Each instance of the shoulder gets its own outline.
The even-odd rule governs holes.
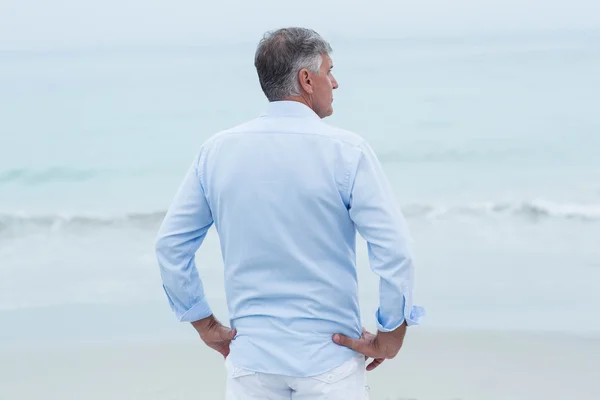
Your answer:
[[[232,135],[241,133],[246,132],[256,123],[256,119],[254,119],[229,128],[218,132],[209,137],[203,144],[201,148],[207,149],[212,147],[216,145],[224,139]]]
[[[206,157],[208,153],[212,152],[212,150],[220,145],[226,139],[251,130],[256,123],[257,119],[253,119],[237,125],[218,132],[213,134],[201,144],[199,151],[197,155],[200,160]]]
[[[311,135],[315,135],[342,143],[343,147],[354,149],[360,152],[369,151],[370,147],[367,141],[357,133],[328,124],[322,120],[318,120],[306,124],[303,130],[295,132],[295,128],[288,125],[277,125],[277,130],[282,129],[294,133]],[[274,127],[272,126],[265,130],[265,121],[259,118],[257,118],[213,134],[201,145],[201,153],[205,153],[210,152],[213,148],[218,147],[220,143],[241,133],[254,133],[263,131],[268,132]]]
[[[358,134],[354,132],[333,126],[323,122],[323,125],[328,135],[329,136],[342,142],[343,142],[352,147],[359,148],[366,144],[366,140]]]

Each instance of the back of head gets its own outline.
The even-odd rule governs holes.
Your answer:
[[[315,73],[319,72],[324,55],[332,52],[331,46],[315,30],[293,27],[267,32],[259,43],[255,56],[255,64],[261,87],[269,101],[277,101],[292,97],[299,96],[301,92],[298,76],[299,71],[305,68]]]

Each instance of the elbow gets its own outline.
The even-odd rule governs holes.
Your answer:
[[[154,242],[154,249],[156,256],[160,259],[162,255],[163,257],[169,248],[170,247],[168,237],[164,235],[160,234],[158,234]]]
[[[193,252],[189,251],[190,247],[188,243],[182,240],[182,238],[176,235],[166,234],[159,234],[155,240],[154,245],[154,249],[160,268],[166,268],[169,266],[177,266],[188,261],[190,257],[193,257]]]

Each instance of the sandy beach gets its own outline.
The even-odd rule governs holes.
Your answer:
[[[600,398],[600,385],[596,384],[600,366],[600,336],[593,336],[500,332],[470,332],[431,330],[420,328],[411,332],[400,355],[369,374],[372,400],[546,400],[559,399],[596,400]],[[0,400],[56,399],[114,399],[158,399],[222,399],[224,394],[224,367],[219,355],[208,350],[190,336],[180,343],[159,341],[142,343],[92,344],[5,347],[0,350]]]

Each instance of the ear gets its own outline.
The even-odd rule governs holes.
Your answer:
[[[300,86],[303,90],[309,94],[311,94],[314,92],[313,81],[312,81],[310,72],[305,68],[304,68],[299,71],[298,76]]]

